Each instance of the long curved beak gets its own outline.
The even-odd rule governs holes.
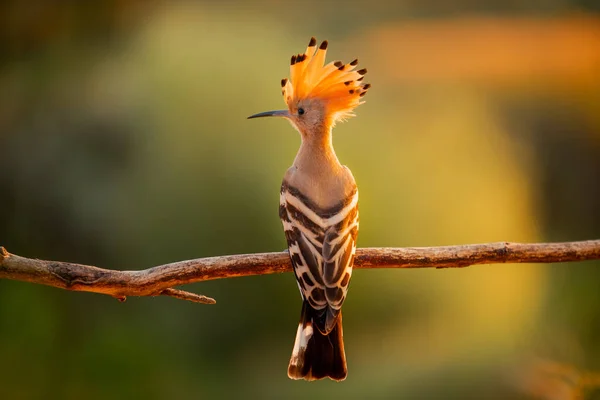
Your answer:
[[[287,110],[277,110],[273,111],[270,111],[258,113],[247,117],[247,119],[250,119],[264,117],[280,117],[289,118],[290,116],[289,111]]]

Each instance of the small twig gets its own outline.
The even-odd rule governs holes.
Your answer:
[[[122,301],[128,296],[152,296],[163,295],[205,304],[214,304],[215,300],[204,296],[176,289],[173,287],[194,282],[226,278],[287,272],[292,271],[288,252],[219,256],[177,262],[138,271],[126,271],[110,270],[84,265],[65,262],[30,259],[8,253],[4,248],[0,247],[0,279],[10,279],[46,285],[69,290],[93,292],[110,295]],[[600,259],[600,239],[576,242],[524,244],[505,242],[469,245],[411,248],[365,248],[357,250],[354,267],[358,269],[391,268],[457,268],[480,264],[507,263],[544,263],[595,260]]]
[[[180,290],[178,289],[168,288],[163,290],[160,294],[166,296],[168,296],[197,303],[206,304],[216,304],[216,300],[210,297]]]

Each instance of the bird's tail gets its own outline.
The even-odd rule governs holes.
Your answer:
[[[343,339],[342,319],[341,310],[338,316],[336,324],[329,334],[325,335],[313,324],[314,309],[304,300],[294,347],[288,369],[288,376],[292,379],[316,380],[328,377],[333,380],[342,381],[347,377],[347,370]]]

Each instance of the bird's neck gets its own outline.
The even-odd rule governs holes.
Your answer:
[[[302,142],[293,165],[298,169],[306,173],[320,175],[329,172],[338,170],[341,166],[333,148],[331,128],[324,127],[322,132],[316,134],[312,133],[307,135],[302,135]]]
[[[286,173],[284,180],[287,184],[297,189],[307,197],[322,210],[326,210],[336,206],[356,192],[356,184],[350,171],[341,165],[334,151],[332,144],[331,129],[327,129],[322,135],[302,135],[302,143],[293,165]]]

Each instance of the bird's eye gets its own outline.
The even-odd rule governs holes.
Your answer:
[[[305,112],[306,111],[302,108],[298,108],[298,115],[303,115]]]

